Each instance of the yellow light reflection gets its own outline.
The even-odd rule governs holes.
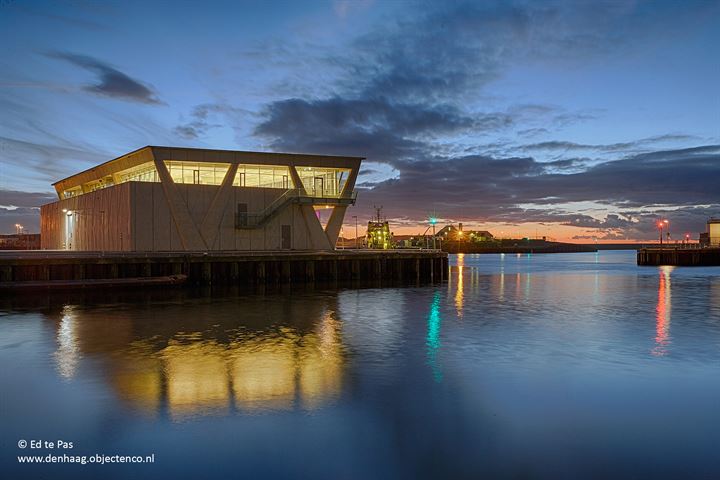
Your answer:
[[[504,300],[505,277],[504,267],[505,265],[505,253],[500,253],[500,259],[501,263],[500,264],[499,293],[499,297],[500,301]]]
[[[292,407],[294,398],[296,369],[295,348],[296,339],[289,335],[275,339],[259,338],[231,345],[232,357],[231,376],[233,380],[233,392],[239,407],[249,409],[264,408],[287,409]]]
[[[306,335],[303,340],[303,347],[299,353],[299,387],[303,405],[307,408],[314,409],[338,395],[341,390],[341,383],[343,364],[343,360],[341,348],[341,341],[340,322],[334,318],[334,312],[327,312],[323,320],[319,325],[318,334]]]
[[[167,387],[167,400],[173,415],[193,413],[198,410],[217,409],[224,409],[227,405],[229,394],[229,388],[225,350],[222,346],[212,341],[200,341],[196,343],[182,344],[172,340],[169,345],[162,351],[161,355],[165,368]]]
[[[307,313],[318,319],[303,326],[272,327],[268,325],[228,334],[229,330],[209,331],[170,332],[148,325],[140,338],[134,337],[133,318],[119,315],[110,323],[103,317],[94,322],[93,313],[66,307],[57,326],[56,366],[62,377],[73,378],[82,354],[103,360],[104,376],[120,397],[142,411],[154,415],[166,415],[174,421],[189,416],[220,414],[231,411],[281,410],[297,408],[318,409],[340,394],[345,363],[341,323],[336,317],[336,311],[328,305],[317,305]],[[279,303],[278,312],[285,313],[284,305]]]
[[[458,317],[462,319],[463,313],[464,289],[463,277],[464,271],[464,254],[460,253],[457,257],[458,279],[456,292],[455,297],[455,304]]]
[[[136,347],[113,359],[120,365],[115,365],[112,381],[119,393],[142,409],[155,412],[165,403],[172,418],[179,419],[190,415],[225,412],[233,405],[240,410],[284,410],[299,407],[311,409],[318,408],[339,394],[344,363],[342,352],[339,322],[328,312],[316,331],[301,335],[289,327],[273,332],[233,341],[226,345],[185,334],[182,341],[171,340],[168,346],[155,353],[149,348]]]
[[[656,324],[655,341],[656,345],[651,354],[657,356],[663,356],[668,354],[667,348],[670,343],[671,302],[671,273],[675,267],[671,266],[661,266],[659,270],[658,298],[656,309]]]
[[[134,403],[146,412],[153,413],[158,412],[162,395],[163,374],[161,361],[152,355],[151,349],[147,345],[135,344],[131,350],[133,354],[126,356],[122,366],[112,378],[112,382],[119,393],[126,398],[132,398]]]

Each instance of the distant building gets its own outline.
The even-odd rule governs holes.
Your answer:
[[[453,225],[444,226],[440,231],[437,232],[436,236],[444,241],[460,241],[481,242],[493,240],[494,236],[489,231],[475,230],[463,230],[463,223],[459,223],[457,227]]]
[[[214,150],[148,146],[54,183],[59,200],[41,207],[41,241],[43,249],[141,251],[274,250],[293,249],[331,250],[335,248],[347,207],[355,203],[354,187],[362,158],[352,157]],[[316,209],[333,207],[325,228],[316,214]]]
[[[422,247],[426,245],[426,240],[425,236],[421,235],[394,235],[393,238],[394,244],[396,248],[405,248]]]
[[[40,248],[40,234],[29,234],[24,233],[18,234],[0,235],[0,250],[34,250]]]

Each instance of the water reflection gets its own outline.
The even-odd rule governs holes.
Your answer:
[[[435,292],[428,317],[426,341],[428,362],[432,370],[434,379],[438,382],[442,380],[442,371],[438,363],[437,355],[441,345],[440,339],[441,325],[440,302],[440,292]]]
[[[101,309],[83,309],[71,306],[64,306],[56,324],[57,349],[55,355],[56,369],[66,378],[74,376],[81,355],[99,361],[107,371],[104,377],[122,398],[143,411],[176,419],[190,415],[271,409],[313,409],[338,396],[341,390],[344,361],[341,327],[333,297],[311,299],[303,299],[242,302],[229,300],[185,307],[181,305],[161,305],[142,310],[114,309],[112,318],[107,318]]]
[[[458,278],[456,291],[455,298],[455,302],[457,314],[460,319],[463,315],[464,286],[464,254],[460,253],[461,254],[457,254],[457,274]]]
[[[499,287],[499,292],[498,296],[501,303],[504,299],[505,277],[505,253],[500,253],[500,264]]]
[[[700,478],[718,470],[719,410],[720,281],[717,270],[638,268],[634,253],[601,253],[597,264],[590,253],[522,256],[464,255],[462,296],[454,262],[450,288],[434,285],[404,288],[302,291],[297,285],[278,293],[203,296],[194,291],[157,291],[79,299],[63,294],[51,302],[34,301],[21,306],[18,296],[0,298],[0,352],[4,444],[11,445],[21,438],[71,437],[83,452],[155,452],[162,460],[152,471],[162,478],[208,477],[293,478],[301,474],[312,478],[675,478]],[[95,478],[95,469],[38,470],[36,478]],[[27,468],[11,466],[4,478],[27,478]],[[126,478],[132,471],[109,469],[106,478]],[[456,321],[457,299],[462,298],[462,321]],[[662,357],[650,356],[652,348],[672,353]]]
[[[62,316],[56,335],[57,343],[57,350],[55,354],[57,369],[61,376],[65,378],[73,378],[79,361],[80,354],[75,335],[75,327],[74,308],[70,306],[63,307]]]
[[[663,356],[668,354],[667,348],[670,343],[671,300],[671,273],[674,268],[673,266],[661,266],[659,269],[659,276],[658,295],[656,309],[656,328],[655,341],[656,345],[652,352],[654,356]]]

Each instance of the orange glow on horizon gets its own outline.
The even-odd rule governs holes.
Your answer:
[[[464,230],[486,230],[493,234],[497,239],[517,239],[528,238],[532,239],[545,237],[550,241],[582,244],[625,243],[657,243],[657,238],[656,234],[651,238],[632,238],[602,239],[602,232],[597,232],[590,229],[558,224],[545,224],[527,223],[512,225],[501,223],[463,222]],[[390,220],[390,228],[394,235],[406,235],[419,236],[427,229],[428,225],[420,222],[416,225],[401,225]],[[354,224],[345,223],[346,238],[354,238]],[[439,221],[436,227],[438,231],[449,223]],[[365,232],[359,232],[361,237]],[[577,236],[588,238],[573,238]],[[427,233],[431,234],[432,229]],[[456,221],[453,225],[457,225]]]

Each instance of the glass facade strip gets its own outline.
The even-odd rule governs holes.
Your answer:
[[[288,166],[262,165],[251,165],[241,164],[238,168],[233,185],[244,187],[267,188],[290,189],[294,188],[290,173]]]
[[[350,169],[342,168],[329,168],[305,166],[296,167],[304,188],[309,195],[317,197],[336,197],[340,196],[350,173]]]
[[[147,162],[132,168],[120,171],[115,174],[115,178],[117,179],[117,183],[123,183],[131,181],[152,182],[160,182],[160,180],[157,171],[153,162]]]
[[[323,198],[340,197],[350,172],[349,168],[330,168],[306,166],[296,167],[303,186],[309,196]],[[234,186],[261,188],[292,189],[299,188],[293,183],[289,165],[260,165],[240,164],[233,182]],[[165,164],[173,181],[180,184],[220,185],[231,166],[227,163],[215,163],[167,160]],[[139,165],[68,189],[62,192],[63,198],[69,198],[114,185],[133,181],[146,182],[161,182],[153,161]]]
[[[165,161],[166,168],[167,167],[173,182],[183,184],[221,185],[224,178],[231,164],[223,163],[191,162],[183,161]]]
[[[82,194],[83,192],[82,188],[80,187],[74,187],[63,192],[63,198],[71,198]]]
[[[112,186],[118,184],[134,181],[147,182],[160,182],[156,169],[153,162],[147,162],[140,165],[114,173],[113,175],[108,175],[102,178],[93,180],[78,186],[73,187],[63,191],[63,198],[69,198]]]

